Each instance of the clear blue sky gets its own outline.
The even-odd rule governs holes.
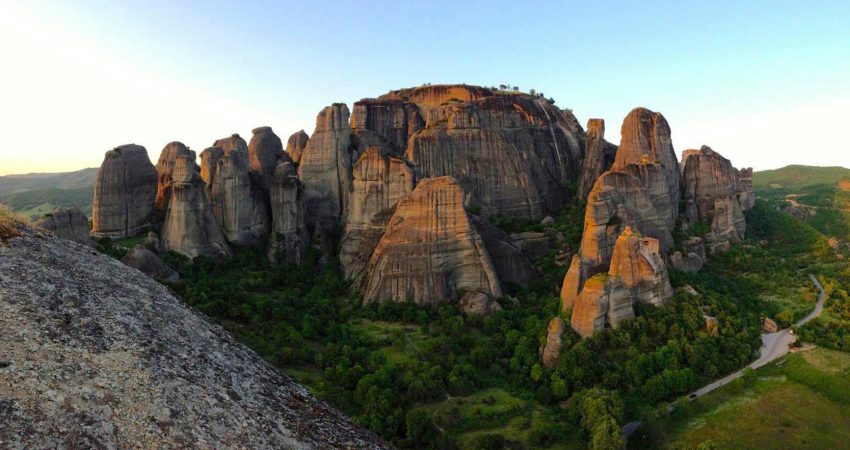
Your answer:
[[[199,131],[210,108],[191,112],[197,122],[184,124],[187,136],[173,135],[199,149],[236,130],[246,136],[253,125],[270,125],[284,138],[301,128],[312,134],[316,113],[326,104],[375,96],[392,89],[429,83],[512,84],[526,90],[533,88],[555,98],[558,106],[572,108],[582,123],[592,116],[606,118],[608,140],[618,144],[620,121],[633,106],[645,106],[664,113],[673,129],[676,151],[708,143],[739,165],[772,168],[791,163],[850,165],[850,152],[841,151],[842,125],[850,119],[850,1],[820,2],[652,2],[544,2],[370,1],[226,2],[92,1],[15,3],[47,28],[75,34],[87,44],[156,78],[197,90],[200,96],[213,95],[257,115],[228,127]],[[107,149],[124,142],[100,142],[95,136],[88,142],[64,142],[66,152],[73,152],[63,164],[97,165]],[[136,120],[120,131],[132,134],[124,141],[144,144],[154,160],[165,142],[156,121]],[[64,114],[65,119],[97,135],[98,114]],[[50,128],[38,111],[30,111],[31,119],[16,117],[16,126],[28,128],[27,119]],[[63,65],[56,65],[54,77],[62,78]],[[98,71],[98,64],[90,62],[85,71]],[[174,93],[173,104],[189,101]],[[0,48],[16,44],[2,41]],[[133,90],[133,85],[113,88]]]

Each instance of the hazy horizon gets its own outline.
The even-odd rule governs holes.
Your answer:
[[[632,107],[643,106],[663,113],[670,124],[676,153],[707,144],[738,166],[766,170],[790,165],[850,166],[850,154],[835,146],[843,140],[842,125],[850,113],[850,30],[845,25],[850,15],[850,4],[826,3],[805,9],[767,2],[744,5],[728,2],[694,5],[547,2],[520,9],[512,4],[431,2],[419,7],[415,4],[325,2],[321,4],[252,2],[207,6],[188,4],[116,4],[103,1],[56,2],[0,0],[0,49],[17,70],[0,72],[0,130],[7,140],[0,154],[0,175],[40,172],[64,172],[99,166],[106,151],[124,143],[145,145],[154,163],[165,144],[176,139],[200,151],[219,138],[238,133],[248,138],[253,127],[268,125],[283,139],[301,128],[312,135],[317,113],[328,104],[378,96],[390,90],[430,83],[504,84],[542,91],[560,107],[572,109],[583,126],[592,116],[606,119],[606,140],[618,145],[621,121]]]

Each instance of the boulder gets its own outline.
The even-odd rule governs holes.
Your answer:
[[[347,279],[359,281],[376,245],[385,232],[386,224],[400,199],[413,191],[415,183],[415,175],[406,162],[401,159],[384,154],[380,147],[370,147],[360,157],[354,166],[352,188],[347,216],[345,222],[345,230],[340,243],[340,262]]]
[[[127,144],[106,152],[103,163],[98,170],[95,183],[92,210],[92,235],[99,237],[121,238],[138,235],[145,232],[150,228],[157,191],[157,172],[150,160],[144,147],[133,144]]]
[[[698,272],[703,267],[703,259],[694,253],[689,253],[685,255],[680,251],[675,251],[670,257],[671,266],[676,270],[682,272]]]
[[[603,119],[588,119],[586,135],[586,148],[578,185],[578,195],[580,199],[586,199],[596,180],[601,174],[610,169],[613,163],[618,147],[606,141],[604,137],[605,125]]]
[[[172,191],[161,232],[161,246],[192,258],[200,256],[219,257],[230,257],[231,251],[214,215],[204,185],[195,167],[194,159],[188,156],[178,156],[172,172]]]
[[[778,326],[775,321],[765,316],[762,323],[762,331],[765,333],[774,333],[779,330]]]
[[[338,103],[323,109],[317,117],[315,130],[304,149],[299,165],[299,177],[305,186],[306,220],[310,226],[318,224],[322,228],[328,230],[334,228],[345,216],[351,190],[353,158],[350,147],[350,139],[349,110],[345,104]]]
[[[271,216],[268,200],[261,187],[253,183],[249,165],[248,148],[244,140],[235,133],[231,137],[217,140],[212,147],[221,149],[221,154],[209,170],[208,191],[213,213],[221,230],[229,242],[241,245],[257,245],[266,242],[271,227]],[[218,151],[212,150],[209,156],[214,157],[218,155]],[[205,164],[204,155],[208,150],[202,153],[202,170]]]
[[[179,281],[179,274],[165,263],[162,259],[149,249],[142,245],[137,245],[127,253],[121,260],[126,265],[137,269],[146,275],[159,281],[170,284]]]
[[[189,156],[193,162],[193,165],[197,155],[181,142],[174,141],[166,145],[161,152],[159,159],[155,167],[157,174],[157,191],[155,205],[156,210],[164,213],[167,208],[171,192],[172,173],[177,156]]]
[[[731,250],[731,243],[728,241],[720,241],[718,242],[712,242],[709,247],[709,252],[711,255],[725,253]]]
[[[285,151],[296,165],[300,164],[301,157],[309,139],[309,137],[304,130],[300,130],[289,137]]]
[[[156,253],[159,253],[161,250],[161,242],[158,235],[154,231],[150,231],[142,243],[143,246]]]
[[[274,133],[271,127],[265,126],[252,129],[252,136],[247,149],[248,153],[249,165],[254,184],[261,187],[267,193],[274,177],[277,165],[282,160],[291,162],[291,159],[284,151],[281,139]]]
[[[703,315],[704,321],[704,329],[708,334],[713,336],[717,336],[719,332],[719,323],[717,318],[712,316]]]
[[[309,238],[305,222],[305,214],[303,186],[296,174],[294,164],[288,161],[282,161],[277,165],[270,187],[270,201],[273,220],[268,253],[269,260],[273,262],[284,261],[290,263],[299,264],[305,261]]]
[[[51,213],[47,214],[35,223],[35,226],[51,232],[58,237],[71,240],[91,246],[94,244],[90,237],[88,218],[77,208],[57,208]]]
[[[494,266],[481,237],[471,223],[464,206],[465,194],[459,183],[450,176],[422,180],[412,193],[401,199],[388,222],[387,230],[377,245],[365,272],[363,288],[365,303],[390,300],[400,302],[409,300],[421,304],[449,301],[456,301],[461,293],[476,291],[494,297],[502,296],[502,289]]]
[[[549,323],[547,330],[547,338],[541,353],[542,353],[542,362],[545,367],[552,368],[556,365],[561,353],[563,345],[563,336],[566,330],[566,326],[563,320],[559,317],[554,317]]]
[[[651,111],[645,108],[635,108],[625,117],[621,130],[621,143],[616,154],[612,170],[621,170],[631,164],[650,163],[659,165],[666,180],[669,204],[674,206],[670,211],[674,223],[678,215],[681,178],[678,160],[672,145],[670,128],[665,118],[659,113]]]
[[[463,294],[459,301],[460,309],[468,316],[489,316],[502,309],[501,305],[489,296],[483,293],[475,291],[470,291]]]

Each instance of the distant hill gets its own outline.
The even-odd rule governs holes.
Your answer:
[[[0,176],[0,195],[51,188],[62,189],[71,189],[87,187],[93,187],[95,182],[97,168],[88,168],[72,172],[50,173],[41,173],[19,174]]]
[[[754,188],[767,188],[773,185],[778,185],[788,189],[794,189],[805,186],[820,185],[836,185],[843,180],[850,180],[850,169],[838,166],[824,167],[797,165],[790,165],[779,169],[754,172],[753,177],[753,182]]]
[[[58,207],[78,207],[87,215],[91,215],[93,189],[98,168],[87,168],[78,171],[58,173],[35,173],[0,176],[0,203],[10,206],[13,210],[34,218],[40,217]]]

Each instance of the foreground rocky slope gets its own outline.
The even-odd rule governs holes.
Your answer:
[[[29,229],[21,229],[22,236],[0,243],[0,448],[383,448],[387,445],[287,378],[222,330],[185,306],[168,289],[114,259],[95,253],[89,247]]]

